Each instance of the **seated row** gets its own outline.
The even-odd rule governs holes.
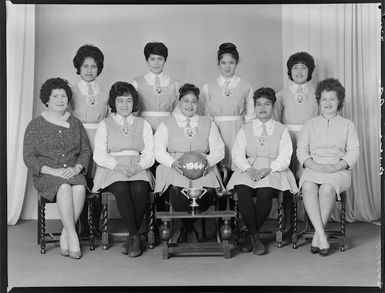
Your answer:
[[[178,211],[187,210],[189,202],[181,192],[184,187],[207,188],[207,192],[199,201],[200,210],[207,210],[216,195],[221,196],[225,190],[237,190],[240,212],[250,233],[252,249],[255,254],[265,254],[265,248],[258,236],[258,231],[270,212],[273,195],[279,191],[299,192],[295,178],[289,167],[292,154],[292,144],[288,130],[284,125],[271,119],[276,96],[271,88],[260,88],[253,94],[254,108],[256,117],[244,125],[237,135],[231,153],[235,167],[226,188],[223,183],[217,165],[225,156],[224,144],[215,122],[204,116],[197,116],[199,89],[191,84],[184,84],[179,91],[179,110],[161,122],[153,138],[150,124],[142,118],[132,115],[138,104],[138,95],[131,83],[117,82],[111,88],[109,102],[112,114],[98,125],[95,136],[94,160],[97,164],[94,181],[93,191],[107,190],[112,192],[116,198],[118,209],[130,233],[122,247],[122,252],[134,258],[142,253],[140,236],[138,231],[148,206],[150,189],[161,195],[167,192],[173,208]],[[56,199],[63,224],[60,244],[63,255],[79,259],[81,255],[79,241],[74,227],[84,202],[85,184],[84,174],[87,170],[91,152],[85,131],[77,119],[66,110],[71,97],[71,91],[64,79],[49,79],[41,88],[41,99],[49,109],[30,123],[25,133],[24,148],[24,161],[33,172],[34,184],[40,195],[50,200]],[[305,207],[316,230],[312,245],[322,251],[321,255],[326,255],[330,246],[324,229],[335,201],[335,196],[349,187],[351,180],[350,169],[357,160],[359,147],[357,135],[352,122],[337,115],[343,104],[344,94],[342,85],[336,79],[327,79],[318,84],[316,98],[320,108],[321,115],[306,122],[298,143],[297,154],[300,164],[306,168],[298,184],[303,190]],[[191,150],[202,153],[206,159],[204,175],[195,180],[184,177],[179,160],[183,153]],[[198,240],[199,236],[193,225],[193,220],[183,220],[183,226],[179,241]],[[156,181],[150,169],[154,162],[154,157],[160,164],[156,169]],[[252,200],[253,195],[257,197],[256,204]]]

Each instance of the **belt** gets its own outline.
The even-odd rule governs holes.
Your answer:
[[[214,121],[219,121],[217,122],[226,121],[234,121],[241,120],[241,116],[237,115],[238,116],[233,115],[235,116],[214,116]]]
[[[291,124],[286,124],[286,126],[289,130],[294,131],[301,131],[303,127],[303,125]]]
[[[114,152],[110,152],[109,154],[113,156],[139,156],[139,152],[134,150],[122,150],[124,151]]]
[[[97,127],[99,123],[83,123],[83,127],[86,129],[97,129]]]
[[[143,111],[142,113],[141,111],[141,116],[144,117],[167,117],[171,116],[171,113],[170,112],[150,111]]]

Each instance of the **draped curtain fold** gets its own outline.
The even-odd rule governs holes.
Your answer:
[[[23,161],[22,151],[23,149],[23,140],[25,129],[32,118],[33,114],[34,71],[35,51],[35,6],[21,4],[15,5],[6,0],[6,36],[7,72],[7,177],[8,190],[7,194],[8,206],[7,204],[8,224],[12,225],[16,224],[22,210],[27,179],[27,169]]]
[[[381,213],[380,168],[380,92],[380,32],[381,14],[377,4],[313,4],[311,5],[282,5],[283,39],[283,60],[287,60],[290,55],[299,51],[308,51],[315,59],[316,67],[313,77],[313,81],[319,81],[331,77],[338,78],[345,87],[346,95],[342,115],[355,123],[360,142],[360,157],[352,172],[352,185],[348,191],[346,221],[372,221],[380,218]],[[337,210],[332,216],[334,220],[340,216]],[[288,86],[288,79],[284,76],[284,85]],[[287,71],[286,64],[283,65],[283,72]]]

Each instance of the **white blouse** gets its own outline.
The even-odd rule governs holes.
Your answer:
[[[117,160],[107,152],[107,131],[105,123],[103,119],[99,124],[97,128],[94,140],[95,145],[93,158],[96,163],[101,166],[113,170],[117,164]],[[144,121],[143,134],[144,148],[140,154],[140,159],[138,163],[143,169],[147,169],[151,167],[155,162],[154,153],[154,142],[153,138],[152,129],[150,125],[147,121]],[[126,119],[129,125],[133,125],[134,117],[132,114],[125,118],[117,113],[112,113],[110,117],[119,125],[123,126],[124,119]]]
[[[156,160],[160,163],[170,168],[175,160],[167,151],[168,141],[168,130],[163,121],[159,126],[154,136],[155,147],[154,151]],[[224,158],[225,152],[224,144],[217,127],[212,121],[209,136],[209,146],[210,152],[206,158],[210,166],[214,166],[218,163]],[[179,111],[173,113],[179,127],[185,127],[187,122],[187,118]],[[190,126],[195,128],[198,124],[199,115],[195,115],[190,118]]]
[[[279,152],[277,158],[271,162],[270,167],[273,171],[271,172],[282,171],[289,167],[293,150],[290,135],[286,127],[284,131],[283,131],[279,145]],[[246,158],[247,139],[243,130],[244,129],[240,129],[234,142],[233,147],[231,153],[233,162],[240,170],[245,171],[252,166],[251,165]],[[259,119],[255,119],[252,123],[255,136],[261,136],[263,131],[262,123]],[[274,131],[275,125],[278,123],[271,118],[266,124],[266,131],[268,135],[272,135]]]

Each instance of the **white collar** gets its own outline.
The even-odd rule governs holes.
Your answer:
[[[157,75],[150,71],[144,76],[148,84],[153,85],[155,84],[155,80],[158,76],[161,84],[161,86],[166,86],[168,85],[170,81],[170,77],[162,72],[161,73]]]
[[[264,123],[268,129],[269,128],[272,127],[273,121],[273,119],[271,118],[265,123]],[[257,128],[262,126],[263,123],[257,118],[255,120],[255,124]]]
[[[295,83],[296,82],[292,82],[291,86],[290,84],[290,89],[292,93],[296,93],[297,89],[300,87],[302,88],[304,93],[306,94],[308,92],[309,86],[309,82],[307,82],[303,84],[300,85]]]
[[[123,125],[124,120],[125,120],[129,123],[127,124],[132,124],[133,122],[134,117],[133,114],[128,115],[126,118],[117,113],[113,113],[113,116],[116,122],[118,122],[118,124]]]
[[[227,81],[231,82],[229,84],[230,87],[236,87],[238,84],[240,80],[240,78],[239,77],[235,75],[229,79],[227,79],[221,75],[217,78],[217,82],[220,87],[223,87],[226,81]]]
[[[61,127],[69,128],[70,126],[69,122],[67,122],[68,119],[70,115],[71,114],[67,111],[64,113],[61,120],[54,119],[53,117],[49,116],[48,111],[43,111],[41,115],[46,121],[58,126],[63,126]]]
[[[191,117],[187,117],[183,115],[181,111],[175,111],[173,114],[176,119],[179,123],[184,125],[186,123],[187,119],[190,119],[190,123],[197,123],[199,116],[200,115],[195,114],[195,115]]]

